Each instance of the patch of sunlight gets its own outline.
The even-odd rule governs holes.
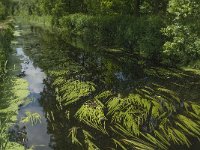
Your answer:
[[[8,91],[10,92],[6,91],[3,93],[10,95],[10,96],[5,97],[5,100],[9,105],[10,106],[3,109],[0,110],[0,113],[8,113],[15,112],[15,114],[16,114],[18,110],[18,106],[23,102],[23,98],[24,99],[29,95],[28,84],[24,79],[14,77],[9,79],[9,80],[13,81],[11,82],[5,82],[5,87],[12,86],[12,88]],[[17,120],[17,116],[16,115],[12,115],[11,117],[10,115],[10,119],[11,121],[15,121]]]
[[[183,68],[183,70],[192,72],[198,75],[200,75],[200,70],[199,69],[187,68]]]
[[[13,82],[14,86],[13,85],[12,91],[15,95],[17,97],[20,99],[22,99],[28,96],[29,94],[28,86],[28,82],[26,80],[19,78],[15,78]]]
[[[13,35],[16,37],[20,37],[21,36],[21,32],[19,31],[15,31]]]
[[[10,42],[12,43],[10,44],[17,45],[19,42],[15,40],[14,40]]]
[[[41,123],[41,118],[40,114],[36,113],[32,113],[28,111],[25,112],[26,116],[21,118],[21,122],[23,123],[27,123],[31,122],[32,126],[37,125],[35,124]]]
[[[182,74],[177,70],[167,69],[159,67],[153,67],[149,69],[145,69],[145,73],[148,75],[162,78],[165,77],[163,78],[173,77],[182,78]]]
[[[8,142],[7,149],[8,150],[24,150],[24,146],[21,145],[17,143],[13,142]],[[31,150],[30,148],[29,150]]]
[[[118,49],[110,48],[106,50],[109,52],[122,52],[124,50],[122,49]]]

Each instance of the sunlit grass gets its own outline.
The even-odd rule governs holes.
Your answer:
[[[10,127],[14,125],[14,124],[17,120],[18,109],[20,104],[22,104],[24,98],[26,98],[29,94],[28,88],[28,84],[26,80],[16,77],[17,73],[20,72],[20,62],[18,58],[15,57],[17,56],[13,54],[13,55],[9,54],[10,56],[11,57],[6,57],[7,61],[6,65],[4,69],[4,74],[3,81],[1,81],[0,86],[0,149],[3,150],[12,150],[14,149],[19,150],[23,150],[24,148],[23,146],[18,144],[14,142],[10,142],[9,140],[9,136],[8,131]],[[9,44],[10,42],[6,43]],[[9,47],[9,45],[6,46]]]

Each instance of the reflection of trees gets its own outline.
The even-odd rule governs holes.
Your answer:
[[[45,117],[47,118],[48,126],[48,132],[51,136],[51,139],[49,144],[52,148],[57,149],[66,149],[68,148],[67,143],[69,143],[69,141],[67,137],[67,135],[69,127],[66,121],[67,121],[64,110],[62,110],[59,106],[59,104],[56,100],[55,102],[55,98],[50,89],[47,87],[46,91],[42,93],[41,102],[45,112]]]

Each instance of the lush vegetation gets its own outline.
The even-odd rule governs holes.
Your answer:
[[[24,101],[22,101],[28,94],[27,86],[27,82],[22,79],[16,77],[16,73],[20,71],[13,68],[14,63],[9,63],[12,62],[14,58],[9,58],[9,54],[11,51],[11,46],[10,48],[11,41],[13,38],[12,26],[11,28],[9,24],[5,22],[0,24],[1,28],[0,35],[0,84],[0,149],[2,150],[23,149],[23,147],[16,143],[9,140],[9,128],[13,126],[17,119],[18,106]],[[16,66],[19,62],[15,62]]]
[[[31,27],[32,33],[24,34],[26,41],[26,51],[38,66],[45,70],[48,77],[44,81],[45,85],[41,100],[41,104],[44,108],[49,127],[49,132],[53,134],[56,142],[54,149],[86,149],[90,150],[97,149],[166,149],[192,147],[199,142],[200,136],[200,95],[198,91],[200,87],[199,79],[200,59],[200,0],[194,0],[78,0],[20,0],[10,1],[0,0],[0,20],[5,19],[8,14],[15,14],[17,21],[49,28],[48,32],[40,28]],[[2,102],[0,114],[1,118],[0,123],[0,145],[4,150],[8,140],[8,128],[11,121],[8,115],[16,113],[17,106],[9,105],[13,100],[18,104],[23,97],[15,96],[16,90],[24,90],[26,96],[25,83],[21,79],[10,77],[6,79],[10,40],[12,32],[10,28],[4,29],[0,26],[1,37],[0,56],[0,68],[2,95]],[[36,33],[38,37],[35,40],[32,35]],[[5,86],[10,82],[13,88]],[[23,120],[30,120],[31,116]]]
[[[23,101],[22,100],[30,93],[27,89],[28,83],[24,80],[16,77],[17,74],[20,70],[19,65],[19,61],[14,61],[14,59],[18,60],[17,59],[13,57],[9,57],[12,51],[11,45],[11,41],[13,38],[13,31],[12,20],[7,18],[7,17],[10,12],[10,8],[11,4],[10,1],[5,0],[1,0],[0,3],[0,149],[3,150],[8,150],[17,149],[15,150],[23,149],[23,146],[22,146],[14,141],[10,141],[10,137],[9,130],[15,123],[17,119],[18,107]]]
[[[100,42],[100,46],[106,46],[108,45],[115,48],[121,48],[132,53],[139,53],[140,56],[146,57],[152,61],[165,63],[174,65],[180,63],[189,64],[191,59],[195,62],[199,56],[199,1],[197,0],[188,1],[182,0],[165,0],[161,1],[139,0],[98,0],[94,1],[86,0],[79,1],[63,0],[52,1],[46,0],[41,0],[23,1],[20,1],[21,8],[20,9],[22,14],[40,16],[52,16],[52,25],[55,27],[60,27],[62,32],[63,33],[71,36],[75,35],[79,37],[82,36],[85,41],[92,41],[94,45]]]
[[[67,148],[76,149],[107,149],[110,147],[114,149],[169,149],[178,146],[189,147],[196,143],[199,132],[199,105],[198,100],[200,95],[198,94],[199,82],[199,72],[178,70],[174,68],[148,67],[143,68],[143,64],[139,63],[128,55],[121,55],[115,52],[113,54],[109,52],[105,54],[100,51],[92,53],[84,49],[75,47],[63,42],[61,34],[55,37],[55,33],[46,32],[37,28],[40,38],[36,41],[32,42],[32,37],[28,34],[26,38],[28,45],[26,51],[40,67],[46,70],[48,77],[45,81],[46,86],[42,96],[42,104],[45,109],[49,124],[49,132],[55,136],[56,145],[54,145],[54,149],[63,149]],[[132,66],[134,63],[136,72],[131,72],[131,77],[126,79],[128,82],[116,79],[115,73],[121,71],[126,75],[126,67],[129,74]],[[68,137],[62,134],[63,132],[67,133]],[[113,57],[118,57],[114,59],[109,59]],[[71,147],[71,142],[75,145]]]

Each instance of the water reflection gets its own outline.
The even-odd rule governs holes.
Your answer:
[[[24,145],[26,148],[33,147],[33,149],[38,150],[48,150],[52,149],[49,146],[50,136],[47,132],[47,123],[46,119],[44,115],[44,111],[39,102],[39,100],[41,97],[40,92],[42,92],[44,87],[43,81],[46,77],[45,73],[39,68],[34,66],[32,61],[24,52],[23,48],[26,44],[24,45],[25,38],[22,35],[21,37],[17,39],[18,43],[18,47],[16,49],[16,55],[20,58],[21,62],[21,72],[25,75],[21,76],[29,83],[29,88],[30,94],[25,100],[26,105],[22,105],[19,110],[18,118],[19,122],[16,126],[16,127],[20,131],[16,131],[19,132],[23,129],[26,136],[26,137],[23,138],[26,139],[21,141]],[[31,123],[23,123],[19,121],[24,117],[26,117],[26,112],[37,113],[41,116],[41,123],[39,123],[33,126]],[[21,31],[17,25],[16,28],[16,32],[21,34]]]

